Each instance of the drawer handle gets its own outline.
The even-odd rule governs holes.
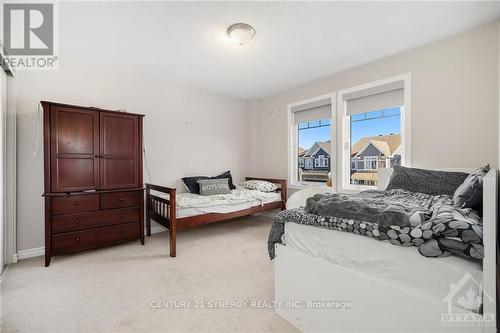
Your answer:
[[[80,222],[80,220],[79,219],[75,219],[74,223],[75,221],[75,224],[79,224]]]
[[[81,240],[79,239],[81,238],[77,237],[74,239],[78,242]]]
[[[120,198],[119,201],[122,202],[126,199],[123,198]]]
[[[74,204],[77,208],[78,206],[79,208],[80,204],[79,202],[75,202]]]
[[[123,218],[124,217],[124,213],[120,213],[120,218]]]

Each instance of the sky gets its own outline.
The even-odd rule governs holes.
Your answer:
[[[382,111],[369,112],[365,114],[355,115],[351,117],[351,146],[362,137],[368,136],[385,135],[393,133],[396,134],[400,134],[400,108],[391,108],[383,110],[386,118],[370,119],[368,118],[375,118],[382,115]],[[322,127],[308,129],[303,129],[299,130],[299,147],[306,149],[310,148],[316,141],[326,141],[330,139],[330,126]],[[366,116],[367,120],[358,121]]]

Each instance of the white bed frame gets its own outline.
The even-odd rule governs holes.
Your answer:
[[[452,323],[450,327],[443,324],[442,315],[448,313],[448,307],[446,303],[423,297],[417,297],[402,288],[391,285],[383,281],[342,267],[338,265],[309,255],[281,244],[276,244],[276,256],[274,260],[275,280],[275,301],[283,302],[281,306],[277,306],[275,312],[303,332],[485,332],[496,332],[496,263],[497,249],[496,242],[497,226],[497,171],[493,169],[484,177],[483,196],[483,225],[485,254],[483,261],[483,312],[486,316],[476,316],[480,323]],[[319,301],[321,300],[349,301],[351,305],[350,309],[339,310],[317,309],[312,310],[303,306],[308,301]],[[393,169],[379,169],[379,187],[384,188]]]

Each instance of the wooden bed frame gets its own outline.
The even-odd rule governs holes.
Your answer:
[[[287,184],[286,180],[254,177],[246,177],[245,180],[261,180],[270,182],[278,185],[279,187],[277,191],[281,193],[281,201],[272,202],[263,205],[228,213],[210,213],[181,218],[176,218],[176,189],[147,183],[146,186],[146,222],[147,236],[151,236],[151,219],[155,221],[169,230],[170,238],[170,257],[176,257],[176,237],[177,229],[182,229],[200,225],[218,222],[235,218],[252,215],[257,213],[277,209],[286,210]],[[169,199],[163,198],[151,193],[153,191],[161,192],[168,195]]]

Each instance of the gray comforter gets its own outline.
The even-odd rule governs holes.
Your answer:
[[[463,209],[453,206],[453,198],[448,195],[440,195],[436,196],[402,190],[392,190],[388,191],[366,191],[354,195],[332,194],[319,194],[312,197],[307,200],[305,209],[296,209],[283,211],[275,217],[268,240],[269,257],[274,258],[274,243],[280,243],[284,232],[285,224],[290,222],[315,226],[349,232],[365,236],[403,246],[418,246],[420,254],[431,257],[440,257],[455,254],[465,257],[479,259],[483,257],[482,238],[482,225],[479,215],[471,209]]]

